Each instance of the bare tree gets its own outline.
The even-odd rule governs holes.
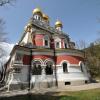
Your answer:
[[[8,33],[4,32],[4,27],[5,21],[4,23],[3,19],[0,19],[0,42],[6,41],[7,40],[6,36],[7,34]]]
[[[87,43],[83,40],[79,40],[76,44],[76,48],[81,49],[85,49],[87,47]]]
[[[3,6],[7,4],[11,4],[14,0],[0,0],[0,6]]]
[[[95,40],[94,44],[96,45],[100,45],[100,38],[99,38]]]

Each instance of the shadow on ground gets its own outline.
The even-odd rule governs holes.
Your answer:
[[[78,100],[76,97],[68,96],[52,96],[49,94],[50,95],[46,94],[45,95],[37,94],[28,94],[26,95],[22,95],[9,97],[4,97],[0,98],[0,100]],[[68,99],[66,99],[66,98],[67,98]]]

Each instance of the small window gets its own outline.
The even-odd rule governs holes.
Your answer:
[[[66,73],[68,72],[67,65],[67,63],[63,63],[63,72]]]
[[[81,70],[83,73],[83,64],[82,63],[80,64]]]
[[[60,43],[58,42],[56,42],[56,48],[59,48],[60,47]]]
[[[67,48],[67,44],[65,42],[65,48]]]
[[[45,46],[48,46],[48,40],[45,40]]]
[[[38,20],[41,20],[41,18],[42,17],[38,16]]]
[[[87,82],[89,81],[85,80],[85,84],[89,83]]]
[[[45,35],[44,38],[44,45],[45,47],[49,47],[50,45],[50,40],[48,35]]]
[[[70,85],[72,83],[68,82],[65,82],[65,85]]]

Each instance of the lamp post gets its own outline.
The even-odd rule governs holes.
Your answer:
[[[30,86],[31,88],[31,68],[32,56],[32,49],[30,49],[30,58],[29,71],[29,75],[27,76],[29,76],[28,80],[29,78],[28,83],[28,88],[29,86],[28,91],[32,90],[31,89]]]
[[[57,74],[56,61],[56,56],[55,52],[56,54],[55,49],[55,44],[53,39],[51,40],[52,42],[51,43],[54,53],[54,59],[55,71],[55,78],[56,82],[55,83],[58,88],[58,85]]]

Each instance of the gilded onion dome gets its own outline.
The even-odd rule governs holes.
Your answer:
[[[62,22],[58,20],[55,22],[55,26],[56,28],[59,27],[63,27]]]
[[[32,27],[32,23],[28,23],[27,27]]]
[[[36,8],[33,10],[33,14],[40,14],[42,17],[42,12],[40,8]]]
[[[43,14],[43,19],[48,21],[49,19],[49,17],[45,14]]]

